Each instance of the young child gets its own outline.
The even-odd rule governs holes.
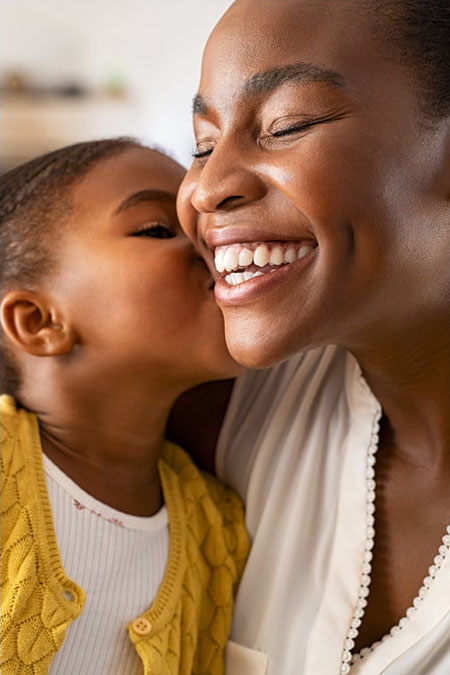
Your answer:
[[[184,451],[163,439],[170,406],[183,390],[207,380],[229,378],[240,372],[225,348],[221,315],[215,303],[209,272],[178,226],[174,199],[184,171],[176,162],[127,138],[77,144],[38,158],[7,173],[0,179],[2,363],[5,395],[1,400],[2,630],[1,675],[56,673],[64,675],[222,673],[233,600],[248,549],[241,504],[228,490],[198,470]]]

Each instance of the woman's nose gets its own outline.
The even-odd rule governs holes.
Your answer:
[[[222,151],[220,141],[207,160],[201,171],[197,173],[197,180],[191,194],[191,204],[198,213],[211,213],[217,211],[229,211],[262,198],[266,190],[262,179],[243,155],[233,155],[229,152]]]

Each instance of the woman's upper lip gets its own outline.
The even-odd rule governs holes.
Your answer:
[[[253,228],[250,226],[227,226],[208,229],[204,236],[205,241],[208,247],[212,249],[216,247],[241,243],[259,241],[297,241],[309,239],[315,241],[309,232],[298,232],[297,230],[295,236],[280,233],[280,231],[269,231],[258,228]]]

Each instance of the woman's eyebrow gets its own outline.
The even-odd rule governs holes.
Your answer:
[[[317,82],[325,83],[341,89],[345,87],[345,81],[343,77],[339,72],[325,67],[319,64],[315,64],[300,62],[285,65],[264,71],[259,72],[250,77],[245,83],[242,88],[242,95],[244,99],[250,96],[272,93],[277,88],[285,84],[295,83],[306,84]],[[208,105],[205,99],[198,93],[193,100],[193,114],[207,114],[208,110]]]
[[[248,79],[244,85],[243,92],[245,96],[250,96],[270,93],[276,88],[285,84],[294,83],[307,84],[315,82],[322,82],[340,88],[345,87],[345,81],[342,75],[336,71],[327,68],[321,65],[301,62],[296,62],[257,73]]]
[[[176,194],[161,190],[145,189],[132,194],[122,201],[115,211],[113,215],[117,215],[141,202],[151,202],[155,201],[168,203],[171,205],[175,205],[176,201]]]

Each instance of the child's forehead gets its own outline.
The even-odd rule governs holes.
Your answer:
[[[158,152],[145,148],[130,148],[117,155],[99,162],[74,188],[72,196],[76,206],[88,207],[91,212],[98,211],[114,211],[119,208],[123,201],[138,193],[153,192],[157,202],[159,192],[163,202],[167,202],[165,195],[173,195],[174,202],[180,184],[184,176],[185,170],[173,160]]]

